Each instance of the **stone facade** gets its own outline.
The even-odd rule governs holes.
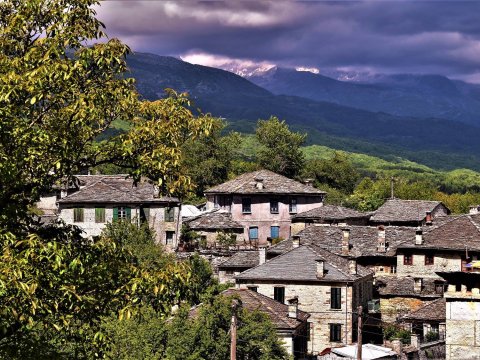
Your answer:
[[[357,319],[355,313],[359,305],[366,307],[368,302],[372,297],[372,278],[365,278],[360,281],[348,284],[344,283],[327,283],[317,284],[299,283],[299,284],[259,281],[236,284],[239,288],[256,287],[258,292],[269,297],[274,298],[274,287],[285,287],[285,299],[298,297],[298,308],[311,314],[309,319],[310,327],[310,335],[308,352],[314,354],[320,353],[324,348],[338,346],[341,344],[350,344],[356,340],[356,329]],[[332,309],[330,302],[332,288],[341,288],[341,309]],[[341,341],[337,342],[330,342],[330,324],[341,324]]]
[[[435,272],[452,271],[461,271],[462,267],[462,261],[460,253],[444,252],[436,252],[425,253],[425,250],[419,250],[415,251],[415,249],[409,250],[399,248],[397,256],[397,272],[398,276],[406,276],[438,278],[440,277]],[[412,265],[405,265],[405,254],[412,255]],[[425,260],[426,254],[431,254],[433,257],[433,264],[427,264]]]
[[[173,248],[177,247],[179,230],[181,225],[180,210],[179,206],[172,207],[174,212],[174,221],[170,222],[165,221],[165,210],[166,204],[163,205],[157,204],[149,206],[149,217],[147,220],[150,226],[155,232],[157,242],[169,248]],[[101,206],[105,208],[105,222],[96,222],[95,215],[95,206],[90,205],[80,206],[76,208],[83,208],[83,222],[74,222],[74,211],[75,207],[59,205],[58,215],[65,223],[79,226],[84,231],[84,235],[87,237],[100,235],[106,224],[113,221],[113,208],[119,205],[109,205]],[[132,205],[125,204],[131,208],[131,219],[138,221],[140,218],[140,206]],[[167,234],[172,236],[167,239]]]
[[[315,208],[323,204],[320,196],[294,196],[278,194],[267,195],[253,194],[232,196],[207,194],[207,211],[216,207],[216,206],[231,212],[232,220],[241,224],[244,228],[244,239],[262,245],[267,244],[267,238],[272,237],[272,227],[279,227],[279,238],[287,239],[291,234],[291,215],[295,213],[290,213],[290,200],[296,199],[296,212],[305,211]],[[243,199],[250,199],[251,203],[251,211],[247,213],[243,212],[242,205]],[[258,228],[258,235],[257,239],[250,239],[249,229],[253,227]],[[271,212],[270,203],[271,200],[278,201],[278,211]]]

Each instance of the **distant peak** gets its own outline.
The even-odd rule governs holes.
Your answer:
[[[295,70],[301,72],[309,72],[315,74],[319,74],[320,72],[321,71],[317,68],[313,67],[306,68],[308,67],[296,67]]]

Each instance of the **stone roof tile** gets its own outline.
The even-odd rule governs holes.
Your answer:
[[[288,178],[284,176],[275,173],[268,170],[260,170],[254,172],[243,174],[234,179],[211,188],[204,192],[207,194],[213,194],[217,193],[230,194],[293,194],[291,195],[302,194],[317,195],[321,196],[327,193],[313,187]],[[263,185],[260,189],[255,185],[260,181]]]
[[[292,221],[299,220],[321,219],[324,220],[344,220],[349,219],[368,218],[372,213],[365,213],[341,206],[333,205],[325,205],[300,213],[299,213],[292,217]]]
[[[379,208],[375,212],[370,219],[371,221],[376,222],[388,223],[391,222],[419,222],[425,219],[427,211],[433,212],[438,206],[444,206],[441,202],[437,201],[415,200],[389,199]]]
[[[444,322],[446,319],[446,303],[445,298],[441,298],[432,301],[423,306],[416,310],[407,314],[402,317],[403,320],[433,321],[437,321]]]
[[[186,219],[184,222],[186,224],[193,230],[239,230],[243,231],[243,226],[239,223],[232,220],[230,213],[225,211],[219,210],[215,211],[204,213],[194,217]]]

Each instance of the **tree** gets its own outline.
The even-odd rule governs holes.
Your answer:
[[[257,162],[264,168],[291,178],[297,177],[303,167],[305,161],[300,146],[304,144],[307,135],[291,131],[285,121],[280,121],[277,117],[272,117],[268,120],[259,120],[257,124],[256,136],[261,146],[257,154]]]
[[[230,321],[232,313],[232,297],[222,296],[217,297],[212,301],[199,307],[196,315],[189,316],[188,309],[182,309],[169,325],[165,358],[172,360],[181,359],[196,360],[225,359],[229,358],[230,344]],[[237,311],[238,324],[237,337],[242,340],[237,342],[237,360],[272,360],[289,359],[277,336],[274,328],[267,315],[258,311],[250,311],[241,307]]]
[[[194,195],[198,198],[203,198],[205,190],[210,187],[221,183],[227,181],[232,169],[232,162],[236,156],[236,151],[240,142],[240,137],[238,133],[232,132],[226,135],[223,135],[227,123],[220,119],[214,119],[211,130],[208,135],[201,136],[194,141],[188,141],[184,146],[183,164],[195,187]]]
[[[355,168],[349,159],[347,155],[341,152],[335,152],[331,158],[327,159],[318,159],[307,161],[303,174],[304,177],[313,178],[317,184],[325,184],[332,188],[339,190],[347,194],[352,194],[357,182],[360,178],[360,174]]]
[[[74,356],[79,359],[94,348],[100,357],[106,341],[99,330],[98,323],[103,316],[113,313],[122,318],[129,318],[140,304],[148,303],[160,314],[168,313],[172,305],[187,296],[190,273],[187,263],[169,263],[161,268],[145,268],[124,244],[108,236],[92,241],[83,239],[76,228],[64,226],[40,226],[29,210],[44,192],[70,184],[74,174],[97,165],[110,164],[126,169],[136,183],[145,176],[158,185],[161,194],[181,196],[191,189],[191,183],[181,164],[182,146],[185,142],[208,133],[211,126],[210,118],[204,115],[194,116],[185,95],[169,91],[168,98],[152,102],[140,101],[132,80],[124,77],[128,47],[114,39],[91,46],[86,45],[103,37],[103,26],[95,17],[96,0],[7,0],[0,2],[0,194],[0,300],[2,307],[0,317],[0,357],[21,358],[31,350],[31,340],[49,344],[78,341]],[[101,141],[95,140],[111,127],[115,120],[129,124],[129,131]]]

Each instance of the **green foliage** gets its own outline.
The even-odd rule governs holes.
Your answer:
[[[237,237],[235,233],[221,231],[217,233],[216,241],[220,246],[228,249],[231,245],[232,246],[236,245],[236,241]]]
[[[236,156],[236,151],[240,142],[240,137],[238,133],[231,132],[224,136],[222,133],[226,127],[226,123],[220,119],[214,119],[212,123],[212,127],[208,135],[202,135],[193,141],[187,141],[184,145],[184,153],[182,163],[195,186],[195,197],[203,197],[204,191],[208,188],[226,181],[232,169],[232,162]]]
[[[272,116],[269,120],[259,120],[257,124],[256,133],[257,139],[261,146],[256,155],[258,163],[264,168],[291,178],[298,176],[304,164],[304,156],[299,147],[305,142],[306,134],[302,134],[291,131],[285,121],[282,121]]]
[[[435,341],[439,339],[439,335],[438,332],[432,331],[430,331],[425,334],[425,340],[428,342]]]
[[[322,159],[308,160],[302,174],[302,178],[310,178],[314,179],[316,183],[327,184],[329,187],[337,189],[345,193],[352,193],[358,180],[360,179],[360,175],[346,154],[341,152],[335,152],[329,159]]]
[[[189,317],[186,309],[179,312],[168,328],[168,344],[165,358],[172,360],[180,359],[193,360],[221,360],[229,358],[230,344],[230,336],[229,331],[232,312],[232,297],[219,296],[210,303],[206,303],[199,307],[196,317]],[[276,335],[275,329],[266,315],[257,311],[253,312],[240,308],[237,313],[238,321],[237,335],[239,340],[237,344],[237,360],[262,360],[289,359]]]
[[[393,324],[390,324],[383,327],[382,330],[384,338],[388,340],[400,339],[401,340],[403,344],[410,344],[410,342],[411,332],[405,329],[399,327]]]

